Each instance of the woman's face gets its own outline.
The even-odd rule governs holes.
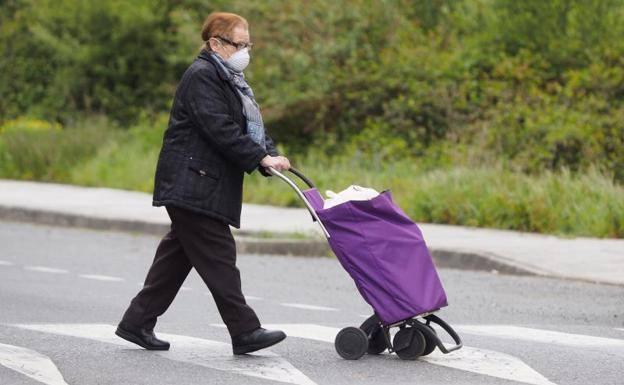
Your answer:
[[[242,26],[237,26],[232,30],[231,39],[225,36],[221,37],[230,41],[229,42],[215,37],[210,38],[209,42],[211,49],[221,56],[225,60],[229,59],[238,49],[236,45],[240,47],[246,46],[250,44],[250,38],[248,29]]]

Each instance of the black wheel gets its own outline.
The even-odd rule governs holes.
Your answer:
[[[411,327],[405,327],[398,331],[393,340],[393,347],[396,353],[401,359],[408,360],[414,360],[423,354],[426,344],[424,335],[416,329]]]
[[[434,351],[437,346],[437,341],[433,338],[424,333],[422,333],[425,339],[425,348],[421,356],[426,356],[430,354]],[[430,330],[431,330],[434,335],[436,335],[435,329],[432,327],[428,325],[423,325],[426,327]]]
[[[335,341],[335,348],[338,354],[343,358],[349,360],[356,360],[362,357],[366,352],[368,348],[368,338],[365,332],[359,328],[355,327],[345,327],[337,335]]]
[[[383,330],[379,323],[379,318],[374,314],[362,323],[360,327],[366,334],[368,339],[368,345],[367,354],[379,354],[386,350],[387,346]]]

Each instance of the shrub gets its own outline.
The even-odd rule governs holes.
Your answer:
[[[89,159],[76,166],[71,170],[70,179],[72,183],[91,186],[99,186],[151,192],[153,188],[153,180],[158,156],[162,140],[163,132],[167,125],[167,116],[163,114],[153,118],[144,117],[135,125],[131,127],[125,132],[119,133],[116,139],[99,148],[96,154]]]
[[[68,182],[70,173],[73,167],[95,154],[99,147],[113,138],[114,133],[106,119],[91,119],[84,121],[78,126],[63,128],[56,124],[51,124],[36,120],[21,118],[16,120],[5,122],[0,133],[0,177],[18,179]]]

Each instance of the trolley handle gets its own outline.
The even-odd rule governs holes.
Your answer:
[[[278,177],[292,187],[303,202],[315,221],[319,224],[326,238],[331,238],[328,232],[318,216],[316,212],[312,206],[298,186],[288,177],[274,168],[272,167],[265,168],[269,173]],[[311,188],[315,188],[314,184],[304,175],[299,171],[291,167],[287,170],[291,172],[301,179]]]
[[[311,180],[304,175],[303,174],[302,172],[292,167],[291,167],[287,170],[294,174],[306,183],[307,186],[311,188],[316,188],[316,187]]]

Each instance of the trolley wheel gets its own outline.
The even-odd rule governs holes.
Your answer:
[[[343,358],[349,360],[356,360],[362,357],[366,352],[368,348],[368,338],[365,332],[359,328],[355,327],[345,327],[337,335],[335,339],[335,348],[338,354]]]
[[[430,354],[434,351],[437,346],[437,341],[433,338],[430,337],[426,334],[421,332],[423,335],[425,339],[425,348],[421,356],[426,356]],[[434,328],[429,325],[424,325],[428,328],[434,333],[432,334],[437,334]]]
[[[414,360],[423,354],[426,344],[424,335],[419,331],[411,327],[404,327],[397,332],[393,340],[393,346],[396,353],[401,359],[408,360]]]
[[[367,335],[368,339],[368,345],[367,354],[379,354],[383,352],[387,349],[386,341],[384,336],[384,332],[382,328],[379,324],[379,319],[376,314],[374,314],[362,323],[360,327]]]

